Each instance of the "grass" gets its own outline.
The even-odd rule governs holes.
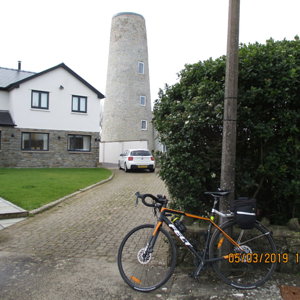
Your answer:
[[[99,168],[82,168],[78,169],[60,168],[49,168],[35,169],[29,168],[22,169],[0,168],[0,197],[5,199],[26,210],[31,210],[42,206],[46,204],[76,191],[105,179],[109,178],[112,173],[110,170]]]

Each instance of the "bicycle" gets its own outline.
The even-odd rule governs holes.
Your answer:
[[[212,196],[214,200],[212,209],[209,217],[195,215],[178,210],[167,208],[168,200],[165,196],[157,195],[136,193],[136,206],[140,198],[143,204],[149,207],[153,207],[157,220],[157,224],[145,224],[132,229],[124,238],[120,245],[118,252],[118,267],[122,278],[133,289],[143,292],[150,292],[164,285],[171,278],[176,266],[176,245],[168,230],[163,227],[169,228],[190,251],[196,260],[196,267],[191,276],[196,279],[205,266],[210,264],[220,279],[235,288],[242,289],[252,289],[262,285],[270,278],[276,267],[276,261],[266,261],[268,255],[276,252],[276,247],[270,231],[257,220],[251,229],[241,229],[235,220],[233,212],[223,213],[216,209],[221,197],[227,196],[230,192],[220,190],[216,192],[206,192],[205,194]],[[174,216],[184,216],[208,222],[208,227],[203,249],[199,250],[184,234],[185,225],[179,220],[172,221]],[[214,222],[216,215],[229,220],[219,226]],[[153,199],[151,204],[147,198]]]

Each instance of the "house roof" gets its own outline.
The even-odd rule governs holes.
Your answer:
[[[95,92],[97,96],[99,99],[103,99],[104,95],[85,80],[71,69],[63,63],[38,73],[23,71],[12,69],[0,68],[0,90],[11,90],[17,87],[21,84],[25,82],[35,78],[59,68],[63,68],[64,69],[69,73],[80,81],[86,86],[94,92]]]
[[[0,126],[16,126],[16,125],[13,121],[9,112],[9,111],[0,110]]]
[[[35,74],[34,72],[30,72],[12,69],[4,68],[0,67],[0,87],[1,89],[5,89],[8,86],[14,83],[22,80]]]

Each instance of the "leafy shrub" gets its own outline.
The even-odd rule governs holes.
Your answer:
[[[300,187],[299,154],[300,144],[299,140],[300,72],[300,42],[297,36],[294,41],[275,41],[271,39],[264,44],[241,45],[239,53],[239,82],[236,171],[236,196],[255,196],[262,213],[276,223],[281,223],[292,217],[300,217]],[[186,66],[179,74],[179,82],[160,91],[154,107],[154,125],[160,135],[161,142],[167,146],[167,152],[160,155],[161,170],[160,175],[167,185],[177,207],[192,210],[202,210],[207,207],[207,200],[203,195],[203,191],[215,189],[219,186],[220,175],[225,69],[225,56],[213,60],[209,60]]]

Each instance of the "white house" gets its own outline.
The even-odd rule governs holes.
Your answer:
[[[0,167],[95,167],[99,160],[99,133],[100,111],[100,99],[104,98],[103,94],[96,89],[63,63],[39,73],[21,71],[21,66],[17,69],[0,68]]]

